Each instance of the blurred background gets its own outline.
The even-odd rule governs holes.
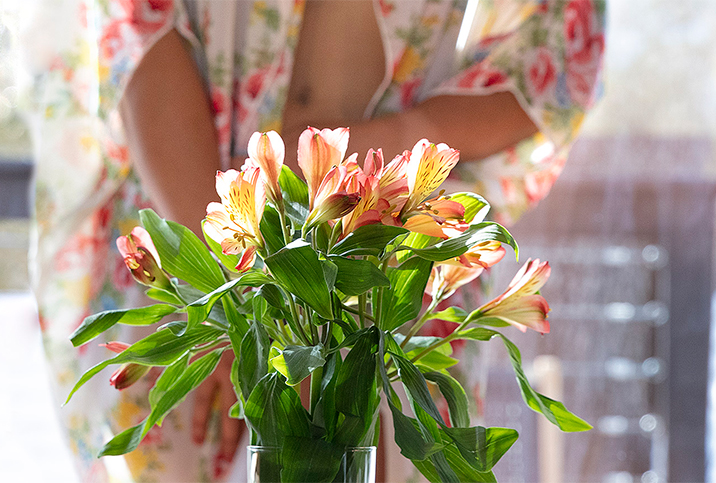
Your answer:
[[[564,171],[548,198],[511,230],[521,243],[522,261],[532,256],[550,260],[553,275],[543,292],[552,305],[550,335],[511,334],[523,353],[530,377],[541,391],[564,401],[568,408],[594,424],[595,430],[581,434],[562,435],[545,426],[523,405],[504,349],[496,343],[482,353],[487,379],[486,424],[518,428],[522,436],[496,470],[500,482],[571,482],[640,483],[715,481],[716,474],[711,379],[714,369],[712,314],[716,180],[716,3],[712,0],[609,0],[604,96],[592,113]],[[0,4],[0,315],[3,338],[0,366],[0,481],[76,482],[55,417],[57,409],[50,402],[40,337],[26,273],[32,163],[30,140],[18,112],[17,16],[11,1]],[[495,290],[505,286],[518,267],[506,261],[497,266]]]

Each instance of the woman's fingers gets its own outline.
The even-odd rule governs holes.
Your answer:
[[[214,397],[217,386],[217,380],[210,376],[196,389],[192,419],[192,439],[198,445],[203,444],[205,437],[207,428],[207,424],[211,410]]]

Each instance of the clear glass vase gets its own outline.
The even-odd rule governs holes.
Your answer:
[[[323,465],[320,461],[305,462],[299,469],[306,474],[322,474],[316,481],[335,483],[375,483],[376,473],[376,447],[348,447],[340,459],[340,465],[336,472],[334,464]],[[284,461],[285,455],[279,447],[247,446],[247,460],[248,483],[283,483],[297,481],[283,468],[296,463]],[[327,472],[334,476],[326,476],[325,467],[333,468]],[[313,481],[306,481],[300,483],[316,483]]]

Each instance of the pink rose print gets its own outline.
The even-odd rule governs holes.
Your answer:
[[[588,106],[592,103],[593,90],[600,67],[600,62],[604,47],[604,37],[602,33],[596,30],[594,6],[591,0],[572,0],[565,9],[565,16],[564,33],[566,45],[566,64],[567,88],[572,99],[582,106]]]
[[[544,47],[541,47],[536,50],[536,54],[527,70],[528,78],[528,86],[531,96],[535,98],[539,98],[544,94],[552,91],[556,85],[557,77],[555,63],[550,50]]]
[[[492,66],[479,63],[469,68],[461,74],[457,82],[457,86],[462,88],[485,87],[491,87],[500,85],[507,81],[507,76],[502,72]]]

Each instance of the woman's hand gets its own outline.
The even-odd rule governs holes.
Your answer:
[[[231,407],[237,400],[230,378],[230,373],[234,357],[232,351],[225,351],[215,371],[196,389],[191,430],[192,438],[195,444],[200,445],[204,443],[206,437],[208,420],[214,408],[218,405],[220,424],[220,439],[219,448],[215,463],[214,473],[218,477],[227,470],[235,455],[237,448],[246,429],[244,421],[229,417],[229,411]]]

